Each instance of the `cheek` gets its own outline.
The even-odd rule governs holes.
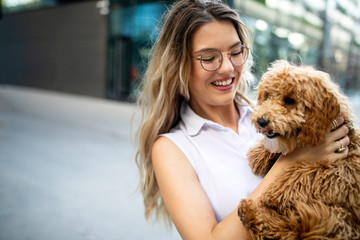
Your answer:
[[[234,69],[240,73],[241,75],[241,71],[242,72],[244,68],[244,64],[240,66],[234,66]]]
[[[204,70],[200,64],[199,62],[192,62],[192,67],[189,82],[190,85],[192,85],[195,83],[203,83],[208,79],[211,77],[212,73]]]
[[[243,66],[236,67],[234,68],[236,72],[236,76],[237,74],[236,78],[237,84],[236,82],[237,87],[239,87],[241,83],[241,77],[244,66],[242,65]]]

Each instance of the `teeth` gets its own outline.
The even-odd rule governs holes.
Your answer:
[[[232,83],[232,79],[230,79],[226,81],[219,81],[213,82],[214,85],[219,86],[227,86],[231,84]]]

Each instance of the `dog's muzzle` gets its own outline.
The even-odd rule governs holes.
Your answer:
[[[257,121],[258,125],[263,128],[265,128],[269,123],[270,122],[266,120],[262,117],[260,118],[258,118]]]
[[[280,135],[280,134],[272,130],[270,130],[266,129],[266,128],[269,123],[270,122],[262,117],[257,119],[257,122],[260,128],[260,132],[261,132],[267,136],[267,137],[271,139],[272,138],[274,138]]]

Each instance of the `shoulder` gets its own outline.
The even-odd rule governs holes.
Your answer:
[[[152,149],[152,155],[162,154],[170,152],[176,152],[181,150],[176,146],[174,142],[167,137],[163,136],[161,136],[157,138],[157,139],[154,143]]]
[[[183,161],[187,160],[186,156],[184,154],[176,144],[171,140],[167,137],[163,136],[160,136],[154,143],[152,149],[152,160],[155,168],[157,164],[168,163],[178,161]]]

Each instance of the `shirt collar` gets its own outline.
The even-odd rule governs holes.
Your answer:
[[[180,115],[183,122],[184,122],[185,128],[187,132],[190,136],[194,136],[198,134],[205,124],[206,125],[213,125],[222,126],[209,120],[203,118],[198,115],[193,111],[185,99],[182,103],[180,111]],[[240,99],[240,104],[236,103],[240,113],[240,116],[239,123],[243,121],[252,111],[251,107],[244,101]]]
[[[205,119],[197,115],[190,107],[187,101],[183,100],[182,105],[180,111],[180,115],[183,122],[184,122],[185,128],[187,132],[190,136],[193,136],[198,134],[200,130],[203,126],[208,120]]]

